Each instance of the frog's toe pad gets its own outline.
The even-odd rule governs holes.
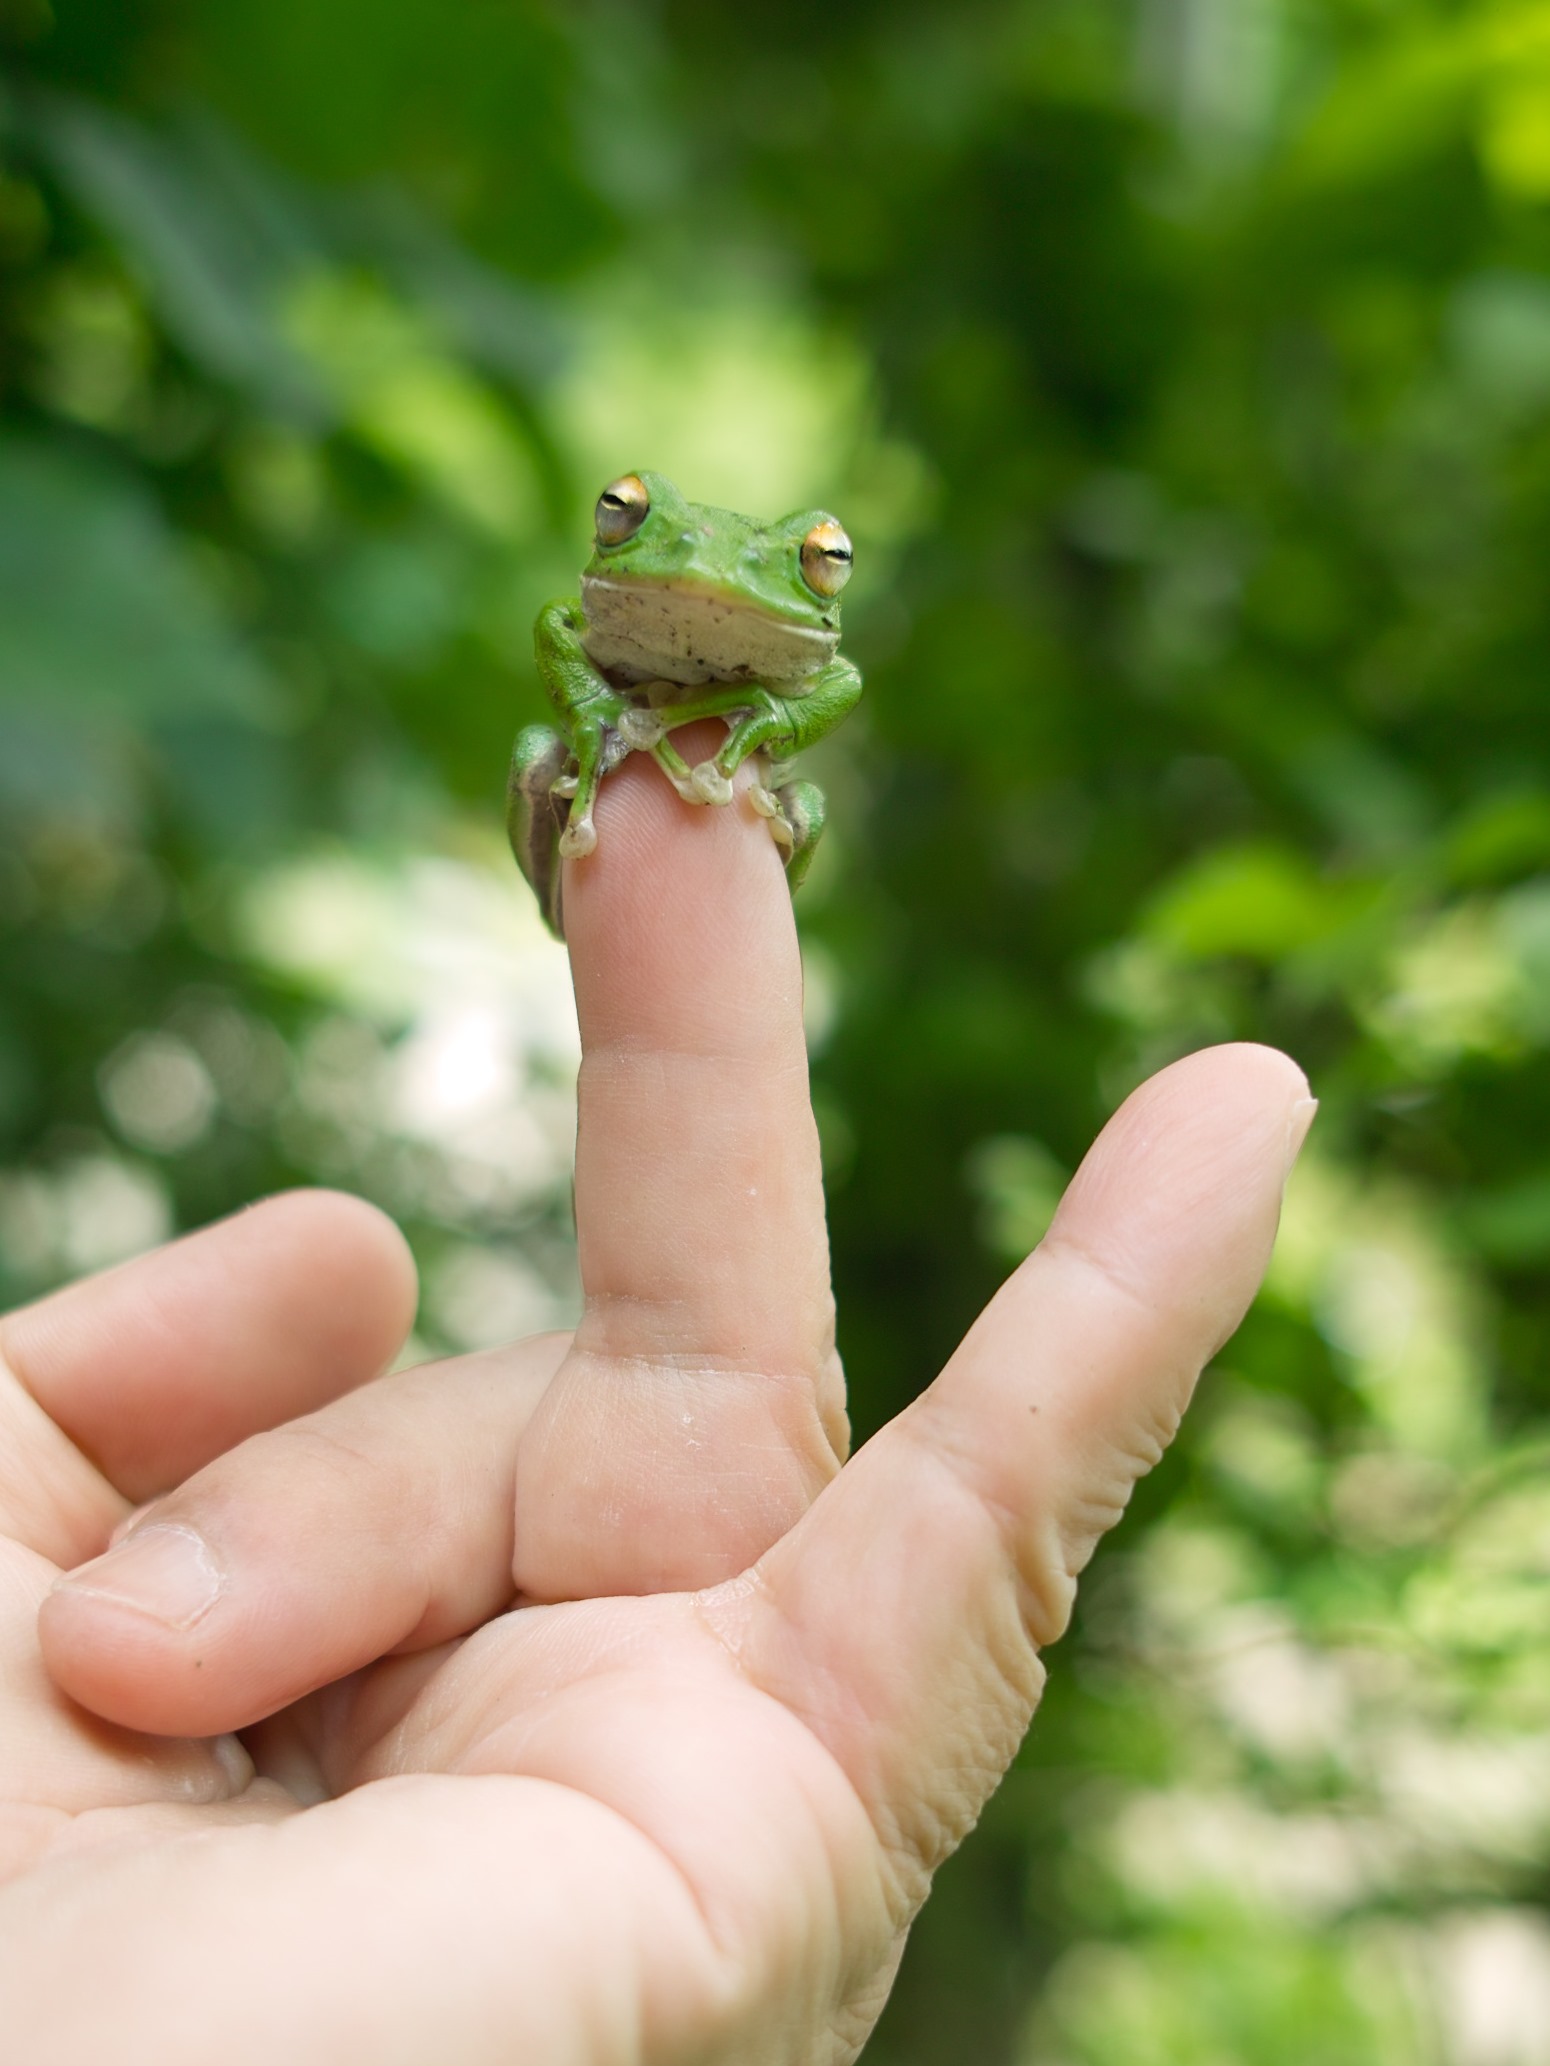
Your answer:
[[[780,805],[777,797],[764,784],[755,782],[749,789],[748,797],[753,809],[761,816],[769,820],[777,820],[780,816]]]
[[[572,818],[561,835],[558,843],[560,853],[564,859],[579,859],[588,856],[596,849],[598,838],[593,820],[588,816],[581,818]]]
[[[562,799],[572,799],[579,791],[579,776],[573,773],[560,775],[549,787],[551,796]]]
[[[663,735],[664,728],[661,718],[652,711],[644,709],[629,709],[620,714],[617,723],[618,733],[632,749],[649,749],[657,744]]]
[[[704,803],[722,806],[731,803],[733,792],[731,783],[712,760],[698,764],[691,772],[691,781],[695,795]]]

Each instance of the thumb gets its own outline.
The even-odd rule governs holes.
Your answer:
[[[907,1904],[971,1825],[1016,1749],[1043,1684],[1038,1651],[1064,1631],[1081,1569],[1175,1432],[1201,1368],[1238,1324],[1269,1259],[1285,1177],[1315,1110],[1300,1070],[1267,1048],[1234,1045],[1191,1056],[1142,1086],[1109,1124],[1079,1171],[1045,1240],[990,1304],[936,1383],[865,1448],[746,1580],[708,1596],[706,1605],[748,1673],[817,1732],[851,1778],[895,1864]]]

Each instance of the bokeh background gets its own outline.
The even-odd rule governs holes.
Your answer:
[[[1550,2059],[1550,821],[1550,5],[1538,0],[785,0],[779,9],[649,0],[0,0],[0,1298],[18,1301],[286,1183],[348,1184],[400,1216],[426,1276],[418,1352],[477,1346],[575,1310],[567,1179],[576,1049],[566,970],[503,850],[499,808],[510,735],[541,712],[529,631],[540,602],[572,590],[599,485],[643,463],[738,509],[833,506],[857,541],[846,641],[868,676],[864,710],[819,757],[835,810],[801,908],[845,1350],[863,1433],[909,1397],[1041,1227],[1092,1130],[1145,1071],[1206,1040],[1269,1038],[1305,1063],[1324,1102],[1267,1291],[1086,1591],[1038,1729],[924,1918],[869,2059],[894,2066],[1527,2066]]]

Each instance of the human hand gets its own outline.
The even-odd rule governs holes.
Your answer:
[[[1016,1750],[1084,1561],[1173,1431],[1201,1365],[1236,1324],[1267,1259],[1284,1174],[1311,1113],[1299,1072],[1266,1049],[1226,1048],[1179,1063],[1135,1095],[1087,1158],[1047,1239],[990,1305],[936,1384],[846,1467],[790,908],[768,835],[735,812],[691,814],[639,763],[612,779],[600,807],[602,843],[565,892],[585,1041],[577,1210],[589,1310],[573,1345],[554,1337],[368,1383],[408,1329],[413,1281],[402,1243],[368,1208],[322,1194],[281,1199],[8,1319],[0,1330],[1,1739],[0,2029],[26,2066],[72,2066],[111,2051],[126,2066],[564,2063],[568,2066],[799,2066],[854,2057],[883,2002],[911,1915]],[[127,1554],[48,1592],[142,1502]]]

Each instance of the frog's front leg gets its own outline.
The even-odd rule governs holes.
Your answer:
[[[838,657],[800,690],[787,692],[764,686],[742,693],[742,704],[727,702],[738,715],[718,755],[690,771],[696,791],[709,803],[730,801],[732,776],[751,754],[770,751],[782,759],[789,758],[828,734],[847,716],[861,695],[862,677],[851,662]]]
[[[696,803],[704,800],[694,788],[689,767],[671,742],[668,728],[659,709],[636,703],[620,717],[617,728],[628,749],[649,752],[679,795],[686,801]],[[650,694],[651,684],[638,693]]]
[[[768,691],[753,683],[719,688],[684,702],[679,691],[670,699],[638,710],[622,724],[631,746],[649,750],[679,795],[687,802],[725,804],[731,800],[730,782],[718,774],[712,761],[691,769],[672,743],[670,733],[710,718],[720,718],[730,725],[748,716],[756,706],[762,709],[770,699]],[[674,684],[662,683],[663,691],[673,690]],[[654,685],[649,685],[644,693],[651,695]]]
[[[863,679],[853,663],[838,657],[807,684],[787,690],[756,683],[730,687],[672,708],[669,719],[674,730],[713,715],[729,720],[728,736],[716,756],[689,771],[695,798],[708,803],[725,804],[732,798],[731,778],[750,755],[772,749],[781,759],[792,756],[832,731],[853,708],[861,693]]]
[[[636,708],[632,698],[614,687],[590,662],[580,641],[584,620],[579,601],[552,603],[540,614],[534,634],[538,671],[556,711],[570,750],[568,767],[555,780],[550,794],[570,805],[557,845],[560,858],[581,858],[595,850],[597,836],[592,814],[601,778],[621,763],[633,748],[624,726]]]

